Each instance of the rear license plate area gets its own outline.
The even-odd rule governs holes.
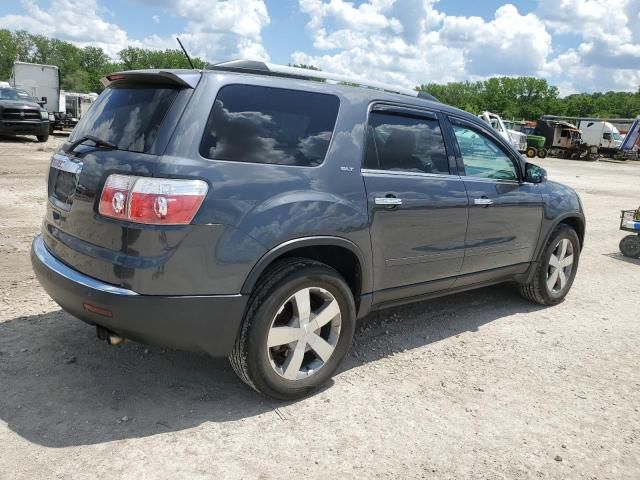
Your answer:
[[[66,156],[59,154],[55,154],[52,158],[49,172],[48,185],[48,193],[49,201],[56,207],[66,211],[70,210],[78,183],[79,177],[82,167],[82,162],[77,162]]]

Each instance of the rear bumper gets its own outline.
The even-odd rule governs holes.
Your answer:
[[[163,296],[141,295],[133,291],[100,281],[76,271],[60,261],[47,250],[40,234],[33,241],[31,252],[32,266],[38,280],[47,293],[66,311],[89,324],[101,326],[123,337],[142,343],[207,353],[212,356],[222,357],[230,354],[243,317],[247,299],[245,295],[188,296]],[[87,311],[85,303],[112,312],[109,316]]]
[[[9,135],[29,135],[44,136],[49,133],[49,121],[22,121],[0,120],[0,134]]]

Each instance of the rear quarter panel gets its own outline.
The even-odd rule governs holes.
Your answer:
[[[364,122],[369,96],[355,89],[353,93],[340,95],[340,106],[336,125],[325,161],[318,167],[305,167],[236,162],[206,159],[200,155],[199,148],[208,116],[218,91],[222,86],[230,84],[249,84],[283,88],[282,79],[275,80],[268,77],[227,74],[205,74],[171,140],[164,155],[156,166],[157,175],[195,177],[204,179],[210,184],[207,197],[193,222],[200,225],[214,225],[222,231],[218,239],[211,238],[217,265],[227,265],[225,269],[218,269],[216,275],[223,277],[226,291],[217,293],[237,293],[253,267],[265,253],[288,241],[317,235],[341,237],[354,243],[362,253],[361,258],[370,258],[371,245],[369,236],[366,197],[360,170]],[[312,81],[286,81],[286,88],[324,92],[321,84],[315,85]],[[369,269],[371,265],[362,265],[362,269]]]

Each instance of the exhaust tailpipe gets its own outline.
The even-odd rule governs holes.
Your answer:
[[[96,333],[98,338],[107,342],[108,344],[113,346],[123,344],[127,339],[101,326],[96,326]]]

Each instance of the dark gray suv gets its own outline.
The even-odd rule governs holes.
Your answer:
[[[52,298],[73,315],[97,327],[98,335],[113,344],[125,339],[228,357],[242,380],[261,393],[285,400],[310,394],[333,375],[350,348],[356,321],[372,310],[507,281],[518,282],[526,299],[549,306],[564,299],[575,277],[586,223],[577,193],[546,178],[545,170],[529,163],[480,119],[415,92],[373,83],[357,86],[331,74],[252,62],[216,64],[205,71],[131,71],[106,77],[107,87],[75,129],[68,142],[52,158],[48,178],[48,206],[41,233],[33,242],[32,262],[39,281]]]

